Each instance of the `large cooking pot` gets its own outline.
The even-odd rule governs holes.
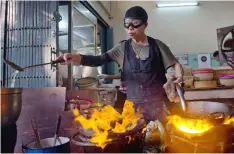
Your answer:
[[[79,79],[76,81],[76,85],[77,85],[79,89],[96,89],[98,84],[98,80],[96,78],[90,77],[86,77],[84,78]]]
[[[12,124],[15,124],[18,119],[19,115],[20,115],[22,104],[22,88],[1,88],[1,125],[4,126],[8,126]]]

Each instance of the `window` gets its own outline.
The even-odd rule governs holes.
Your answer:
[[[96,44],[97,20],[88,9],[83,6],[80,2],[75,2],[73,6],[73,29],[72,34],[73,32],[73,49],[77,51],[81,54],[88,55],[96,55],[97,48]],[[74,64],[73,69],[73,76],[74,80],[76,80],[82,77],[97,77],[98,73],[97,68],[95,67],[79,66],[75,66]]]
[[[72,3],[72,46],[73,52],[77,50],[80,54],[89,55],[100,55],[101,53],[100,40],[100,34],[99,36],[100,31],[98,28],[97,19],[85,6],[78,1]],[[62,19],[59,23],[59,50],[63,53],[69,52],[68,51],[68,27],[69,29],[68,22],[68,3],[63,2],[59,4],[65,3],[64,4],[59,6],[59,12],[62,18]],[[78,78],[79,79],[82,77],[86,77],[88,76],[95,77],[102,72],[102,71],[101,67],[97,68],[93,67],[80,66],[74,63],[73,68],[73,72],[72,79],[74,84]],[[60,71],[59,71],[64,81],[68,79],[68,67],[66,66],[60,66]]]

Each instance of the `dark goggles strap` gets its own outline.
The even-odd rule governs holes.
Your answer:
[[[133,25],[133,23],[129,23],[127,27],[125,23],[124,22],[124,27],[128,29],[129,29],[130,25],[131,26],[134,28],[138,28],[144,24],[146,23],[144,22],[142,22],[138,25]]]

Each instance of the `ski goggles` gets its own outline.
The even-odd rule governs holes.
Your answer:
[[[138,28],[144,24],[147,23],[142,21],[143,20],[135,19],[130,19],[126,18],[125,20],[124,18],[124,27],[128,29],[129,29],[130,25],[131,26],[134,28]]]

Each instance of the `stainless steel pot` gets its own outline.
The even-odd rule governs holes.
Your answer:
[[[21,112],[22,102],[22,88],[1,88],[1,125],[3,126],[7,126],[13,124],[15,124],[18,119]]]

